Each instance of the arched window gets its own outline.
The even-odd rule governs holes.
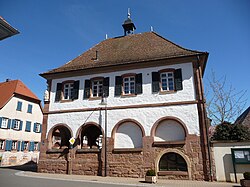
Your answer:
[[[156,128],[155,133],[154,141],[181,141],[185,140],[185,131],[183,127],[180,123],[175,120],[167,119],[168,120],[164,120],[159,123]]]
[[[115,133],[115,143],[114,148],[141,148],[142,146],[142,136],[143,136],[141,128],[138,125],[131,121],[127,121],[119,125],[119,126]]]
[[[51,136],[52,140],[51,141],[52,145],[52,149],[59,149],[69,147],[69,141],[71,137],[71,134],[68,128],[62,125],[59,125],[55,127],[52,132],[52,138]]]
[[[159,171],[188,171],[187,168],[187,164],[183,157],[176,153],[171,152],[164,154],[161,158],[159,164]]]
[[[81,148],[100,148],[101,144],[102,132],[99,126],[98,126],[94,124],[88,124],[83,126],[80,133],[80,137],[81,143],[80,142]]]

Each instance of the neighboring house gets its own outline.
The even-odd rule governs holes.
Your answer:
[[[6,80],[6,82],[0,83],[0,146],[1,166],[14,165],[24,164],[25,163],[31,161],[37,162],[39,157],[39,143],[41,139],[41,126],[43,114],[42,115],[41,103],[39,99],[19,80]]]
[[[250,107],[249,107],[236,119],[235,124],[241,124],[248,127],[250,130]]]
[[[19,31],[14,28],[5,20],[0,16],[0,40],[2,40],[6,38],[10,37],[19,33]]]
[[[208,144],[205,105],[202,80],[208,57],[208,53],[186,49],[166,39],[154,32],[149,32],[138,34],[132,34],[135,28],[130,18],[123,25],[125,36],[107,39],[94,46],[79,56],[60,67],[41,74],[47,81],[49,87],[45,94],[45,99],[41,151],[38,167],[38,172],[43,172],[127,177],[143,177],[148,169],[152,168],[156,170],[158,176],[162,178],[200,180],[210,180],[211,161]],[[71,150],[69,141],[72,137],[76,140]],[[107,105],[100,105],[101,101],[105,101]]]

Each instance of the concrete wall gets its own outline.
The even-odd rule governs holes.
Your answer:
[[[235,178],[234,174],[232,158],[231,152],[231,148],[250,148],[250,142],[213,142],[212,145],[212,149],[214,157],[215,162],[216,174],[216,178],[218,181],[222,181],[235,182]],[[250,172],[250,164],[248,165],[238,165],[240,164],[236,165],[237,180],[239,183],[240,179],[243,179],[243,173],[247,171]]]

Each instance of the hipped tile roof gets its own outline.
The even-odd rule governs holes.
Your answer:
[[[125,64],[134,63],[147,62],[147,61],[163,59],[181,57],[200,54],[203,54],[204,52],[186,49],[162,37],[154,32],[144,32],[146,33],[137,34],[107,39],[101,42],[88,50],[76,58],[70,61],[64,65],[60,67],[41,74],[41,76],[46,76],[46,74],[51,74],[92,68],[109,66]]]
[[[17,94],[23,96],[33,99],[39,102],[41,102],[40,101],[34,93],[26,86],[25,85],[22,81],[18,80],[11,80],[13,81],[8,81],[0,83],[0,109],[4,107],[4,106],[13,96],[13,95]]]

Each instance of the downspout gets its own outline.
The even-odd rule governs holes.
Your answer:
[[[203,84],[201,79],[202,77],[202,75],[200,63],[200,59],[199,55],[197,55],[198,65],[199,75],[200,81],[200,85],[202,94],[202,98],[204,110],[204,115],[206,119],[204,120],[205,124],[205,130],[207,142],[208,155],[209,167],[209,175],[210,181],[213,181],[212,168],[211,150],[210,143],[211,143],[209,137],[208,129],[207,118],[206,108],[204,94],[204,89]]]

